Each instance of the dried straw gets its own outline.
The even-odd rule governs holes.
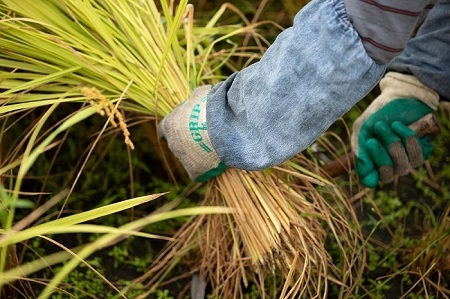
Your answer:
[[[410,258],[412,261],[407,267],[407,271],[413,276],[419,276],[418,284],[424,287],[425,292],[429,291],[437,295],[441,294],[443,298],[450,296],[450,289],[444,281],[444,277],[450,270],[450,206],[448,206],[445,211],[440,217],[439,225],[430,230],[423,235],[421,241],[416,248],[412,250]]]
[[[233,169],[228,170],[214,181],[208,184],[207,193],[202,205],[225,206],[233,208],[237,211],[230,215],[209,215],[194,217],[183,226],[175,236],[175,241],[170,243],[152,265],[147,273],[134,282],[144,283],[150,292],[167,274],[168,270],[183,257],[187,258],[186,248],[198,248],[199,252],[193,259],[191,271],[200,273],[212,286],[215,296],[226,298],[237,298],[250,282],[259,284],[262,294],[264,290],[264,281],[267,276],[280,274],[286,280],[276,286],[278,291],[283,287],[283,298],[290,298],[326,296],[330,282],[341,288],[344,295],[349,295],[361,277],[365,259],[365,253],[361,246],[361,236],[359,230],[349,225],[349,221],[357,222],[346,196],[332,180],[327,180],[311,173],[318,167],[303,155],[299,155],[291,161],[269,170],[260,172],[249,172]],[[327,240],[336,245],[338,251],[345,257],[341,265],[334,264],[325,246]],[[268,295],[271,299],[275,294]]]

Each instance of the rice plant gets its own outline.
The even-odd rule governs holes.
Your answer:
[[[78,0],[24,1],[2,0],[0,6],[0,65],[0,117],[9,113],[66,102],[89,104],[88,111],[104,114],[111,125],[121,127],[126,145],[141,151],[148,145],[134,144],[123,114],[132,113],[147,114],[152,121],[149,126],[153,128],[158,121],[189,96],[190,92],[198,85],[218,82],[226,76],[221,69],[237,70],[230,58],[239,56],[251,59],[261,56],[261,48],[247,49],[231,41],[232,37],[245,34],[253,38],[257,44],[267,46],[257,31],[258,23],[249,23],[244,17],[241,25],[215,26],[225,9],[236,9],[226,3],[208,23],[199,26],[194,20],[194,7],[187,0],[175,1],[113,0]],[[272,169],[258,172],[249,172],[231,169],[208,183],[202,206],[222,206],[233,209],[233,214],[208,216],[195,216],[174,236],[175,240],[160,257],[165,263],[158,261],[139,281],[147,282],[149,292],[164,278],[173,263],[189,252],[196,252],[197,269],[203,278],[212,284],[216,295],[227,297],[241,292],[242,285],[248,285],[248,277],[254,277],[264,289],[261,277],[280,271],[285,279],[282,289],[283,296],[325,296],[330,282],[337,283],[346,293],[351,291],[364,263],[364,254],[360,246],[360,233],[358,228],[349,226],[348,220],[357,221],[344,194],[331,179],[323,176],[316,165],[300,154],[294,159]],[[343,264],[337,267],[325,249],[325,241],[331,237],[346,257]],[[230,47],[217,49],[224,42],[229,42]],[[167,152],[163,152],[162,160],[171,155]],[[155,146],[163,146],[155,139]],[[17,166],[10,164],[4,170]]]

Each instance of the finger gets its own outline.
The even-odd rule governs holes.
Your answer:
[[[378,171],[374,169],[374,170],[365,176],[363,177],[361,177],[361,183],[365,186],[371,188],[375,188],[378,184],[380,180]]]
[[[375,138],[370,138],[365,144],[369,156],[378,170],[379,178],[381,182],[386,183],[391,183],[394,179],[394,165],[389,154],[381,143]]]
[[[166,119],[165,118],[161,121],[160,122],[157,127],[157,134],[158,138],[162,140],[166,140],[165,133],[165,123]]]
[[[371,159],[368,155],[367,151],[364,145],[359,147],[359,152],[357,156],[356,157],[356,170],[358,174],[360,177],[364,177],[373,171],[375,168],[374,164]]]
[[[179,108],[181,106],[178,106],[160,121],[157,127],[157,135],[159,139],[168,141],[167,140],[168,137],[169,139],[171,135],[174,128],[177,124],[172,120],[179,118],[178,114]]]
[[[356,170],[360,179],[361,183],[366,187],[373,188],[377,186],[379,181],[378,171],[375,168],[374,164],[368,155],[367,151],[365,150],[364,146],[362,146],[356,159]]]
[[[401,122],[395,121],[397,122],[392,123],[391,128],[401,139],[407,154],[410,166],[414,168],[419,166],[424,163],[424,158],[420,141],[417,136],[414,130],[409,128]]]
[[[373,136],[377,138],[383,145],[386,149],[389,149],[390,145],[394,143],[399,142],[401,141],[399,137],[397,135],[393,133],[391,129],[387,123],[383,121],[379,121],[374,124],[373,129]]]
[[[374,131],[374,135],[380,140],[384,147],[388,152],[392,160],[394,166],[394,170],[396,174],[401,175],[405,175],[409,173],[409,168],[410,168],[408,156],[403,146],[402,141],[391,129],[389,125],[385,122],[380,121],[375,124],[373,129]]]
[[[427,160],[431,155],[433,151],[433,146],[431,142],[430,141],[430,136],[425,136],[427,137],[419,138],[422,149],[423,156],[424,160]]]

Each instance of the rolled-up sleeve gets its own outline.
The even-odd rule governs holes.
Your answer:
[[[208,133],[213,146],[222,162],[229,166],[250,170],[263,169],[280,163],[302,151],[320,136],[333,123],[369,92],[378,83],[385,71],[385,66],[374,61],[367,53],[360,37],[349,21],[343,0],[313,0],[296,15],[293,26],[283,31],[265,53],[261,60],[234,74],[214,87],[208,95],[207,110],[207,119]]]

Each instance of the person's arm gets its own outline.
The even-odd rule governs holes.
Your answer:
[[[353,26],[358,33],[368,54],[376,61],[382,63],[387,63],[402,52],[406,44],[411,37],[414,30],[437,1],[435,0],[419,0],[403,1],[381,0],[344,0],[348,17]]]
[[[206,180],[223,171],[224,165],[247,170],[261,170],[283,162],[305,149],[321,135],[334,122],[374,88],[385,72],[385,64],[376,61],[371,52],[366,50],[367,43],[363,41],[348,16],[344,0],[311,0],[295,17],[293,26],[283,31],[265,53],[261,60],[232,75],[214,87],[211,91],[198,93],[188,101],[193,105],[181,105],[161,122],[159,133],[167,139],[169,146],[181,161],[192,179]],[[192,115],[200,115],[196,119],[192,119]],[[410,0],[409,3],[423,2]],[[360,29],[365,26],[357,25]]]
[[[282,32],[260,61],[237,73],[218,85],[208,94],[207,115],[210,139],[221,161],[227,165],[250,170],[263,169],[280,163],[302,151],[314,141],[335,121],[344,114],[376,85],[384,72],[384,67],[381,63],[388,62],[397,52],[390,52],[382,47],[373,48],[372,40],[380,44],[387,40],[395,40],[395,44],[385,42],[388,47],[402,50],[421,15],[420,11],[426,7],[427,1],[408,1],[404,5],[412,7],[415,14],[411,21],[403,25],[404,19],[397,20],[390,10],[385,10],[373,5],[364,6],[365,1],[346,0],[342,1],[312,1],[296,15],[293,26]],[[382,22],[383,17],[391,21],[386,21],[387,28],[375,25]],[[398,10],[400,1],[387,1]],[[355,13],[361,13],[360,17],[356,18]],[[397,33],[403,34],[401,39]]]
[[[348,19],[344,1],[315,0],[304,6],[295,18],[293,26],[283,31],[265,53],[260,61],[236,73],[214,87],[207,97],[207,114],[209,138],[221,161],[229,166],[249,170],[258,170],[267,168],[285,161],[306,148],[322,134],[333,123],[368,93],[380,80],[385,70],[384,66],[378,63],[369,56],[357,32]]]

